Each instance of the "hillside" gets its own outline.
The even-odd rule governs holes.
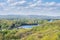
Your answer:
[[[41,26],[35,27],[31,29],[32,34],[31,34],[24,38],[21,39],[24,40],[60,40],[60,21],[55,21],[57,22],[47,23]]]
[[[24,29],[22,28],[23,29],[18,29],[6,30],[0,31],[0,40],[3,40],[4,37],[4,40],[60,40],[60,21],[53,21],[55,22],[45,23],[42,25],[35,27],[34,27],[31,29]]]

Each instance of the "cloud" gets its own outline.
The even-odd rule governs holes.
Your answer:
[[[6,3],[0,3],[0,7],[4,5]]]
[[[41,9],[47,10],[47,9],[51,10],[56,9],[59,7],[60,9],[59,5],[60,7],[60,3],[57,3],[53,1],[54,2],[44,2],[43,4],[42,0],[33,0],[37,2],[33,3],[29,3],[29,5],[25,7],[27,8],[38,9],[42,10]]]
[[[7,0],[7,3],[12,3],[16,1],[17,0]]]
[[[11,4],[12,6],[20,4],[23,4],[27,1],[18,1],[20,2],[16,2]]]
[[[0,6],[0,11],[3,11],[6,6],[6,3],[3,2],[3,4],[1,1]]]
[[[53,2],[47,2],[42,5],[49,6],[53,6],[57,3]]]
[[[57,3],[56,6],[60,7],[60,3]]]
[[[23,13],[21,12],[26,13],[27,13],[28,10],[28,13],[34,14],[35,13],[39,13],[37,14],[44,13],[42,14],[47,13],[52,13],[50,14],[54,13],[58,13],[59,12],[60,14],[59,9],[60,11],[60,3],[52,1],[50,2],[43,2],[43,0],[35,0],[31,1],[27,0],[7,0],[7,2],[3,2],[3,4],[1,1],[0,6],[1,9],[0,10],[4,9],[3,10],[3,11],[8,12],[13,12],[13,14],[16,10],[16,13],[19,12]]]
[[[41,0],[37,0],[38,1],[35,0],[33,1],[37,1],[36,2],[32,4],[32,3],[28,6],[30,7],[34,7],[40,5],[42,1]]]
[[[48,6],[48,7],[52,6],[56,7],[60,7],[60,3],[52,2],[48,2],[41,4],[44,6]]]

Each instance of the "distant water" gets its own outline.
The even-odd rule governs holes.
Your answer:
[[[35,26],[39,26],[37,25],[23,25],[18,28],[22,28],[20,27],[24,28],[31,28]]]

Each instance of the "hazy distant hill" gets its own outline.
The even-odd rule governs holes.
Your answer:
[[[39,19],[60,19],[60,16],[57,16],[53,17],[55,16],[50,16],[38,15],[0,15],[0,19],[16,19],[27,18],[34,19],[32,18]]]

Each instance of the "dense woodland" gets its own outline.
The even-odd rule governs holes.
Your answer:
[[[0,20],[0,27],[1,31],[3,29],[10,29],[17,28],[23,25],[29,25],[38,24],[42,24],[48,21],[46,20],[40,20],[32,19],[34,20],[28,19],[23,19],[25,20],[21,19],[15,20],[11,20],[3,19],[5,20]]]
[[[56,20],[52,22],[48,22],[48,20],[26,20],[28,19],[22,20],[9,20],[3,19],[5,20],[0,20],[0,40],[60,40],[60,20]],[[39,24],[39,26],[33,27],[30,29],[26,29],[22,28],[18,29],[16,28],[22,25],[24,25],[25,24]]]

